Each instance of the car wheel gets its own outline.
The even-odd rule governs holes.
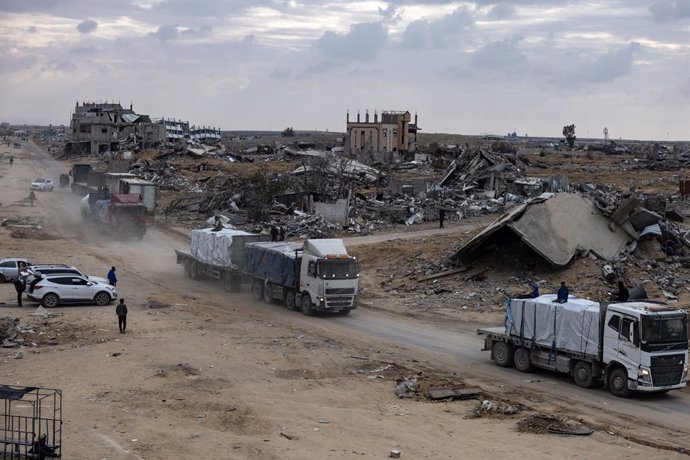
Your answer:
[[[111,299],[108,293],[104,292],[100,292],[95,295],[94,300],[95,304],[99,306],[104,306],[110,303]]]
[[[589,362],[582,361],[578,361],[573,368],[573,377],[575,384],[581,387],[586,388],[591,388],[593,385],[594,377],[593,379],[592,367]]]
[[[517,370],[523,372],[529,372],[532,370],[531,355],[530,351],[528,349],[519,347],[515,350],[514,357],[514,365]]]
[[[6,280],[6,279],[5,275],[0,273],[0,283],[4,283]]]
[[[45,295],[42,299],[42,305],[46,308],[52,308],[58,306],[59,302],[59,298],[56,294],[52,293],[50,293]]]
[[[494,342],[492,349],[493,357],[496,365],[500,367],[511,367],[513,364],[513,351],[511,346],[504,342]]]
[[[608,380],[608,386],[611,393],[616,396],[624,398],[630,396],[631,391],[628,387],[628,378],[627,371],[622,368],[616,368],[610,372]]]
[[[301,310],[304,315],[311,316],[314,314],[314,307],[309,294],[304,294],[301,300]]]

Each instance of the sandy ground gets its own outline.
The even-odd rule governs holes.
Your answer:
[[[433,380],[461,386],[466,376],[444,371],[439,358],[355,333],[345,334],[329,327],[330,318],[309,318],[272,306],[256,304],[247,293],[230,295],[214,284],[186,279],[175,261],[173,250],[187,245],[179,233],[152,228],[141,242],[116,242],[80,225],[77,197],[64,190],[38,194],[38,203],[33,208],[20,200],[28,195],[28,185],[35,177],[49,174],[54,178],[69,167],[2,145],[0,152],[16,156],[11,168],[5,156],[0,165],[0,219],[30,216],[43,221],[45,232],[55,239],[11,238],[11,228],[0,227],[0,257],[25,256],[37,262],[63,262],[76,265],[89,274],[104,276],[111,264],[118,267],[120,296],[125,298],[130,310],[127,335],[118,334],[114,307],[68,306],[50,310],[58,315],[45,321],[30,316],[36,305],[29,302],[17,309],[12,284],[0,284],[0,316],[16,316],[35,332],[25,337],[37,346],[21,347],[22,359],[9,358],[16,349],[0,349],[0,384],[43,386],[62,389],[64,417],[63,458],[108,459],[146,458],[271,459],[387,458],[390,449],[400,449],[403,458],[573,458],[682,458],[682,453],[654,448],[620,437],[619,430],[600,425],[591,437],[519,433],[515,426],[535,409],[557,411],[548,401],[536,402],[520,415],[467,418],[468,413],[479,401],[432,402],[396,398],[394,379],[422,372]],[[559,415],[598,424],[594,416],[560,408]],[[371,243],[370,251],[395,251],[395,243]],[[166,308],[147,308],[150,300],[170,305]],[[367,316],[366,306],[351,315]],[[501,398],[487,390],[484,398]],[[379,269],[384,270],[390,261],[383,260]],[[355,250],[364,254],[367,249],[363,245]]]

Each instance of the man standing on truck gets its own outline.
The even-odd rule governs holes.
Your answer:
[[[118,324],[120,333],[122,334],[126,333],[126,319],[128,311],[127,306],[124,301],[124,298],[121,298],[116,308],[116,313],[118,317]]]
[[[556,302],[561,303],[565,303],[568,301],[569,293],[569,289],[566,285],[565,281],[562,281],[561,284],[560,288],[558,291]]]
[[[115,287],[117,282],[116,270],[117,269],[113,266],[109,272],[108,271],[107,277],[109,284]]]

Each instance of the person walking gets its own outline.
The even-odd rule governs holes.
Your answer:
[[[17,293],[17,302],[19,307],[22,307],[22,294],[24,293],[25,289],[25,283],[18,277],[14,282],[14,286]]]
[[[107,278],[108,280],[110,285],[115,286],[116,286],[117,283],[116,268],[113,266],[109,272],[108,271]]]
[[[445,213],[445,209],[441,208],[439,211],[439,224],[440,224],[439,228],[444,228]]]
[[[30,193],[29,198],[28,196],[30,202],[30,206],[34,207],[34,203],[36,199],[33,189],[32,191],[31,189]]]
[[[10,166],[12,166],[14,161],[14,157],[12,156],[10,156],[9,160]]]
[[[120,333],[123,334],[126,332],[126,319],[128,311],[127,306],[125,303],[125,299],[121,298],[116,308],[116,313],[118,317],[118,324]]]

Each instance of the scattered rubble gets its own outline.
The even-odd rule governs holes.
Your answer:
[[[529,416],[521,420],[517,424],[516,429],[520,432],[542,434],[548,433],[568,435],[591,435],[595,431],[578,421],[565,419],[554,415],[548,414],[539,413]]]

